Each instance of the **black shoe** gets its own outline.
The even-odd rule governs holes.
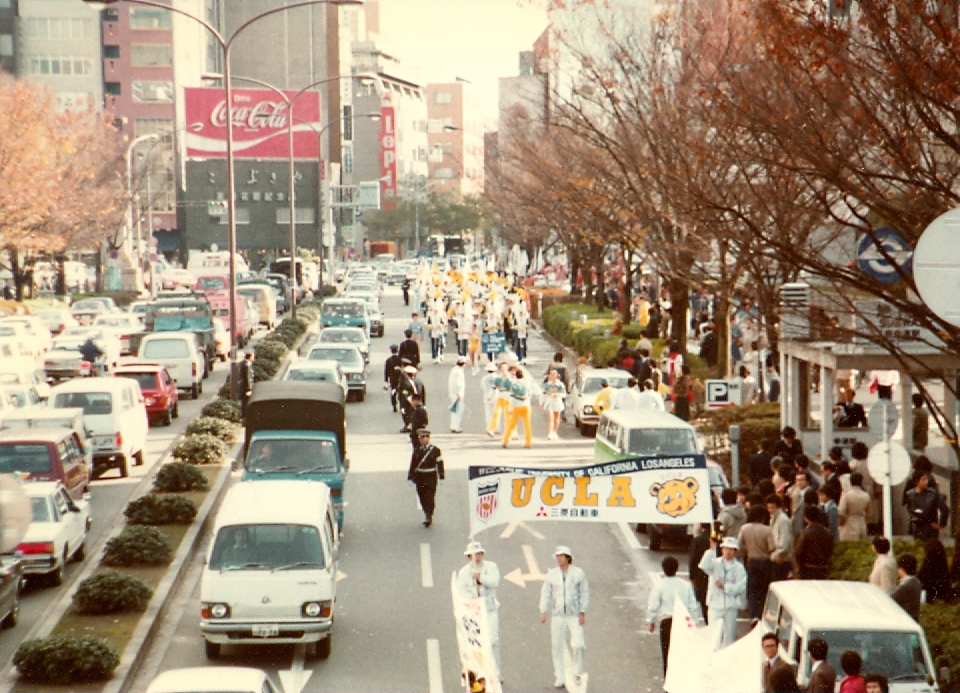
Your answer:
[[[399,430],[400,433],[408,433],[412,430],[409,427],[405,427]]]
[[[424,528],[425,527],[430,527],[432,523],[432,517],[427,517],[423,523]]]

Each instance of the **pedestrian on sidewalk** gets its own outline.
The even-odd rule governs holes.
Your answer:
[[[241,413],[243,419],[245,417],[247,406],[249,399],[252,395],[255,382],[255,378],[253,366],[254,356],[254,352],[248,351],[245,355],[244,359],[241,363],[239,377],[239,388],[241,399]]]
[[[459,356],[448,377],[448,393],[451,403],[449,408],[450,414],[450,429],[452,433],[462,433],[462,422],[465,406],[465,368],[466,360],[465,356]]]
[[[521,369],[517,369],[516,378],[510,386],[510,409],[507,416],[506,428],[502,440],[502,446],[506,448],[510,439],[517,427],[518,421],[522,420],[524,428],[525,447],[530,449],[532,442],[532,435],[530,411],[530,401],[532,394],[531,388],[524,377],[524,373]]]
[[[585,638],[584,633],[585,613],[589,605],[589,587],[585,572],[573,563],[572,551],[568,546],[562,545],[556,548],[557,567],[551,569],[544,578],[539,604],[541,623],[545,624],[549,613],[551,617],[551,647],[555,678],[554,688],[565,688],[564,651],[567,645],[568,633],[575,678],[578,686],[584,673]]]
[[[547,440],[556,440],[558,436],[558,430],[561,414],[564,409],[564,399],[566,395],[566,389],[563,382],[559,378],[557,370],[551,366],[548,372],[548,377],[542,388],[544,396],[542,406],[546,413],[548,428]]]
[[[423,522],[424,527],[431,527],[435,508],[435,499],[438,483],[444,482],[444,462],[441,450],[430,442],[430,431],[424,428],[417,430],[419,445],[414,448],[408,473],[408,482],[415,486],[425,518]]]
[[[702,622],[699,605],[697,601],[690,581],[676,576],[679,566],[678,560],[672,556],[667,556],[662,560],[663,578],[657,582],[650,594],[647,606],[647,620],[649,632],[654,633],[659,622],[659,634],[664,676],[666,676],[671,632],[674,613],[675,600],[678,596],[692,618],[698,622]]]
[[[484,559],[485,553],[483,546],[478,542],[469,542],[464,553],[468,558],[468,563],[459,570],[457,576],[457,583],[463,594],[471,598],[480,597],[485,601],[490,642],[495,662],[497,676],[502,680],[499,635],[499,602],[497,598],[497,588],[500,582],[500,573],[496,563]]]

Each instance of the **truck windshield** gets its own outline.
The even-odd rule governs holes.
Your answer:
[[[697,450],[693,431],[682,429],[634,429],[629,432],[629,453],[639,455],[665,455],[696,454]]]
[[[152,359],[173,358],[190,358],[190,352],[186,339],[156,339],[148,341],[144,348],[143,357]]]
[[[356,347],[346,348],[338,348],[334,347],[326,348],[318,348],[314,347],[308,355],[308,359],[333,360],[337,361],[342,367],[360,367],[363,363],[363,359],[360,353]]]
[[[271,570],[283,567],[302,570],[313,570],[324,567],[325,561],[318,528],[309,525],[289,524],[246,524],[221,527],[217,535],[210,562],[210,568],[216,570]]]
[[[918,634],[911,632],[843,630],[845,631],[810,631],[809,638],[822,638],[828,645],[828,661],[841,673],[840,656],[847,650],[854,650],[861,655],[863,662],[862,671],[880,673],[887,677],[891,683],[897,681],[914,681],[925,680],[929,674]]]
[[[337,449],[333,441],[299,438],[289,439],[258,439],[251,442],[245,465],[247,470],[263,473],[277,472],[292,473],[311,471],[319,474],[336,472],[338,466]]]
[[[363,313],[363,306],[358,302],[356,303],[337,303],[339,304],[324,303],[322,309],[322,315],[326,317],[341,317],[345,318],[362,317]]]

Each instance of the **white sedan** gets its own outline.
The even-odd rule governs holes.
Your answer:
[[[44,370],[48,378],[61,379],[85,376],[90,374],[90,364],[85,361],[80,354],[79,349],[89,336],[93,337],[94,341],[104,354],[103,362],[112,368],[116,366],[120,356],[121,347],[119,339],[97,329],[80,327],[68,329],[54,340],[53,347],[44,357]]]
[[[32,520],[16,551],[22,557],[24,575],[41,576],[54,586],[62,584],[65,564],[71,559],[82,561],[85,557],[87,534],[92,523],[89,501],[85,498],[78,501],[73,500],[61,482],[33,482],[23,485],[32,504]]]
[[[349,344],[358,347],[363,357],[365,362],[369,362],[370,343],[367,337],[366,331],[362,328],[356,327],[328,327],[321,330],[318,338],[317,343],[332,344]]]
[[[342,389],[345,401],[347,399],[348,389],[347,377],[336,360],[330,360],[301,358],[292,361],[281,379],[291,381],[326,382],[338,384]]]
[[[27,332],[23,325],[13,323],[3,324],[0,321],[0,338],[7,342],[16,344],[16,348],[20,355],[38,357],[40,353],[38,346]]]
[[[276,693],[278,689],[274,685],[267,674],[261,670],[251,668],[227,666],[223,667],[197,667],[168,670],[158,675],[148,686],[146,693]]]
[[[0,318],[0,325],[18,324],[22,326],[31,341],[35,346],[35,353],[39,355],[50,348],[52,339],[51,331],[44,322],[39,317],[32,315],[18,315]]]
[[[116,337],[120,342],[122,355],[127,355],[131,353],[130,346],[130,335],[144,331],[143,323],[139,315],[125,313],[111,313],[98,316],[92,326]]]

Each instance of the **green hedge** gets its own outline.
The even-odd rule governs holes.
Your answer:
[[[144,582],[138,578],[118,571],[106,571],[90,576],[81,582],[72,598],[73,608],[81,614],[98,615],[132,611],[144,611],[153,595],[153,590]]]
[[[43,684],[65,685],[77,682],[109,680],[119,663],[119,654],[113,646],[103,639],[91,636],[78,637],[61,635],[24,641],[16,651],[13,662],[20,675],[31,681]]]
[[[101,563],[106,566],[116,567],[150,565],[166,565],[171,561],[173,554],[172,548],[165,535],[154,527],[145,525],[126,525],[119,535],[108,540]]]
[[[956,691],[960,682],[960,631],[957,626],[960,621],[960,604],[951,604],[938,601],[932,604],[922,604],[920,615],[920,623],[924,630],[933,655],[935,667],[939,670],[941,657],[945,659],[951,670],[950,682],[940,681],[941,691]],[[875,556],[868,541],[842,541],[836,543],[831,561],[829,578],[839,580],[866,581],[872,568]],[[896,556],[912,552],[921,564],[924,556],[924,542],[901,538],[895,539],[893,549]],[[948,558],[952,557],[953,547],[947,546]]]
[[[186,429],[187,436],[204,434],[214,436],[225,443],[230,444],[235,442],[239,433],[240,427],[234,422],[218,417],[201,416],[189,423]]]
[[[238,424],[242,422],[241,409],[241,403],[227,399],[217,399],[204,406],[201,412],[202,417],[209,417],[223,419]]]
[[[160,495],[151,493],[129,501],[124,511],[128,524],[143,525],[191,524],[197,515],[198,510],[195,503],[191,499],[178,495]]]
[[[219,437],[208,434],[190,434],[181,439],[172,450],[172,455],[175,460],[195,464],[218,464],[225,458],[229,451],[228,445]]]
[[[209,484],[203,473],[194,465],[183,462],[175,462],[163,465],[157,473],[153,483],[153,491],[158,492],[176,493],[196,490],[203,491],[208,490]]]

